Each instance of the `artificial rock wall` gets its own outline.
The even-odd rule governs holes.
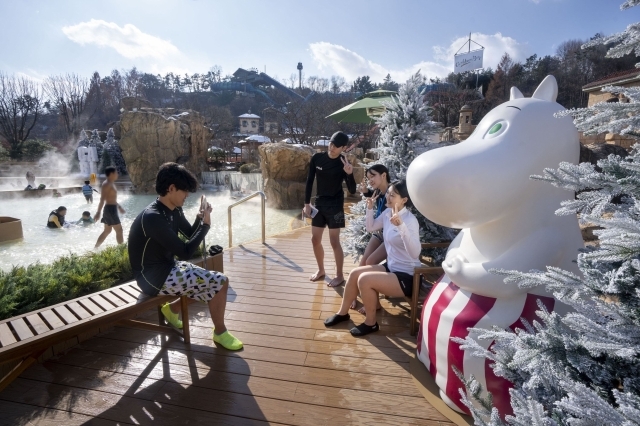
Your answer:
[[[155,179],[159,166],[166,162],[178,162],[198,176],[206,168],[206,156],[207,142],[214,137],[211,130],[205,126],[204,118],[198,113],[190,110],[179,113],[172,109],[145,109],[136,111],[124,111],[120,118],[120,145],[135,192],[143,193],[154,192]]]

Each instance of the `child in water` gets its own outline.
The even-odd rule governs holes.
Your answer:
[[[91,225],[95,223],[94,219],[91,217],[91,213],[88,211],[84,211],[83,210],[81,219],[76,222],[76,225],[88,226]]]
[[[82,192],[88,204],[92,204],[93,202],[93,195],[92,195],[95,190],[96,194],[97,192],[90,184],[90,180],[88,180],[84,181],[85,185],[82,186]]]

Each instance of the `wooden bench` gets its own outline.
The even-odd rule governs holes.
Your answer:
[[[413,337],[417,332],[417,327],[418,307],[420,300],[424,300],[427,294],[420,294],[421,284],[423,280],[433,285],[444,273],[443,267],[433,267],[424,265],[414,268],[412,296],[411,298],[405,297],[405,299],[410,305],[410,333]],[[429,248],[447,248],[451,244],[451,240],[446,242],[432,243],[421,243],[422,249]]]
[[[149,296],[143,293],[134,280],[114,287],[42,309],[0,321],[0,365],[25,358],[0,380],[0,391],[39,358],[49,347],[79,335],[99,328],[117,324],[142,328],[163,333],[179,333],[186,344],[190,344],[188,301],[185,296],[180,297],[183,321],[183,329],[179,330],[167,324],[160,308],[163,303],[176,300],[176,296]],[[156,306],[158,310],[159,325],[132,319],[137,315]],[[207,268],[222,272],[222,253],[207,259]]]
[[[421,292],[422,288],[421,283],[424,281],[433,285],[444,273],[443,268],[424,265],[419,267],[414,268],[412,294],[411,298],[405,296],[403,300],[409,304],[410,318],[410,333],[413,337],[417,332],[417,323],[419,303],[426,298],[427,292]],[[445,248],[450,246],[451,242],[440,242],[438,243],[421,243],[422,249],[429,248]],[[385,299],[398,299],[402,302],[403,298],[390,298],[385,295]],[[406,307],[399,305],[401,307],[406,309]],[[393,300],[392,303],[396,304]]]

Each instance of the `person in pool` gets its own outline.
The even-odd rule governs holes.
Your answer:
[[[349,309],[359,292],[363,300],[366,318],[364,322],[350,330],[353,336],[360,337],[379,330],[379,326],[376,320],[376,306],[380,293],[393,297],[411,296],[413,288],[413,272],[415,267],[420,265],[419,258],[421,247],[419,236],[419,225],[415,216],[406,207],[412,206],[405,181],[398,181],[391,184],[386,195],[388,208],[378,217],[374,219],[374,207],[377,199],[374,195],[367,200],[366,227],[369,232],[383,230],[387,260],[386,264],[360,266],[351,272],[344,290],[343,299],[340,310],[323,322],[327,328],[350,319]]]
[[[65,206],[61,206],[56,209],[52,211],[49,215],[47,223],[47,227],[52,228],[63,228],[65,224],[65,217],[67,212],[67,208]]]
[[[87,202],[87,204],[92,204],[93,202],[93,192],[99,193],[90,185],[90,180],[86,180],[84,181],[85,185],[82,186],[82,192]]]
[[[91,213],[88,211],[84,211],[83,210],[81,219],[79,219],[76,223],[76,225],[88,226],[94,224],[95,222],[93,218],[91,217]]]
[[[104,229],[96,243],[95,248],[98,248],[112,231],[115,230],[117,243],[121,245],[124,241],[122,225],[118,213],[124,214],[125,210],[117,203],[117,190],[115,183],[119,176],[116,167],[110,166],[105,169],[106,180],[102,184],[100,195],[101,196],[97,211],[94,217],[96,222],[102,217],[101,221],[104,225]]]

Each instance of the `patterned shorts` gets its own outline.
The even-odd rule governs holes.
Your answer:
[[[169,274],[159,294],[179,296],[183,295],[201,302],[208,302],[220,291],[225,282],[227,282],[227,277],[221,273],[204,269],[188,262],[180,261],[176,261],[176,264]]]

